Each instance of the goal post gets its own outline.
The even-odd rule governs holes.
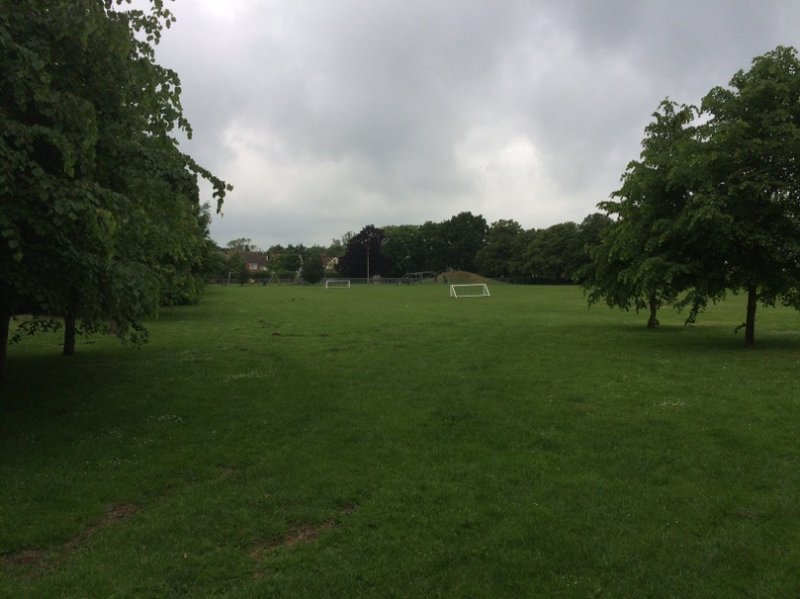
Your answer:
[[[351,288],[351,281],[348,279],[326,279],[325,284],[325,289],[332,288]]]
[[[485,283],[479,283],[477,284],[451,284],[449,294],[451,298],[478,297],[492,297],[488,287]]]

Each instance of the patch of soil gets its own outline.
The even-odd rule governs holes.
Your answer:
[[[261,561],[265,555],[283,548],[288,548],[298,544],[302,544],[314,542],[324,533],[334,528],[337,523],[337,518],[335,517],[315,525],[304,523],[294,528],[286,535],[280,538],[271,540],[261,544],[250,550],[249,555],[257,561]],[[354,504],[348,504],[341,507],[339,511],[339,515],[346,515],[355,512],[359,507]],[[262,575],[256,572],[256,578]]]
[[[446,284],[466,284],[491,283],[491,280],[478,274],[466,271],[446,271],[437,276],[437,282],[442,282]]]
[[[80,531],[73,537],[65,542],[61,547],[51,551],[40,549],[25,549],[16,553],[0,556],[0,563],[4,566],[24,568],[34,570],[36,574],[42,573],[46,570],[58,565],[85,544],[94,534],[107,527],[113,525],[130,517],[139,511],[138,507],[132,504],[109,505],[106,512],[99,520]]]
[[[37,569],[42,569],[46,567],[48,562],[48,554],[43,550],[26,549],[16,553],[2,556],[0,556],[0,562],[4,566]]]
[[[105,528],[128,518],[139,511],[135,505],[131,504],[121,504],[108,507],[106,514],[97,522],[87,527],[64,544],[64,549],[71,553],[84,544],[95,534],[99,531]]]

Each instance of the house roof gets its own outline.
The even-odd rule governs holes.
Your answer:
[[[242,252],[237,252],[243,260],[248,266],[255,264],[257,267],[261,267],[266,268],[268,264],[268,258],[266,255],[259,252],[245,251],[240,251]]]

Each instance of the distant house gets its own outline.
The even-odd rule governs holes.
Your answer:
[[[247,269],[252,272],[257,271],[265,271],[269,270],[268,263],[268,259],[267,255],[257,252],[247,251],[239,252],[239,254],[244,261]]]

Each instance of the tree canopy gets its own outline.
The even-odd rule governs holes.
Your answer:
[[[322,255],[319,250],[309,251],[303,262],[300,274],[303,280],[313,285],[322,280],[325,275],[325,270],[322,259]]]
[[[218,210],[229,186],[180,151],[174,136],[176,130],[192,135],[180,103],[180,82],[176,73],[155,63],[153,46],[174,18],[160,0],[153,0],[148,10],[119,10],[112,0],[24,0],[0,5],[0,205],[0,369],[5,362],[10,316],[21,311],[65,317],[68,335],[77,320],[86,332],[110,321],[121,335],[141,333],[139,319],[164,302],[174,302],[196,296],[196,279],[208,242],[208,214],[199,201],[198,176],[212,182]]]
[[[228,242],[226,246],[228,249],[240,252],[259,251],[258,246],[249,238],[238,238]]]
[[[347,277],[362,278],[370,278],[375,275],[386,276],[390,273],[388,261],[384,255],[382,248],[385,236],[383,229],[371,225],[367,225],[347,242],[345,254],[340,257],[338,266],[340,274]]]
[[[587,283],[590,302],[603,297],[610,304],[625,308],[650,305],[652,322],[654,307],[666,303],[692,306],[690,321],[709,302],[723,297],[728,290],[746,293],[745,341],[749,346],[755,343],[755,316],[758,303],[769,306],[779,302],[800,309],[800,180],[797,169],[800,152],[800,65],[795,48],[781,47],[753,59],[750,70],[736,72],[728,87],[714,87],[703,99],[699,110],[665,101],[646,132],[641,161],[630,163],[615,200],[601,204],[616,220],[594,252],[595,262]]]
[[[584,271],[584,285],[589,291],[589,302],[595,302],[603,298],[609,306],[625,309],[649,309],[648,328],[657,326],[657,309],[663,305],[674,301],[679,293],[691,285],[683,241],[683,224],[680,217],[691,196],[686,164],[689,159],[695,132],[692,122],[696,114],[696,108],[664,100],[653,115],[653,120],[646,128],[640,160],[630,162],[622,178],[622,187],[611,195],[615,199],[599,204],[607,213],[615,218],[612,225],[602,234],[592,253],[593,265]]]
[[[500,220],[491,224],[487,231],[485,244],[477,252],[475,258],[476,269],[483,274],[498,277],[508,277],[524,275],[527,271],[522,258],[525,247],[525,232],[521,225],[515,220]]]

